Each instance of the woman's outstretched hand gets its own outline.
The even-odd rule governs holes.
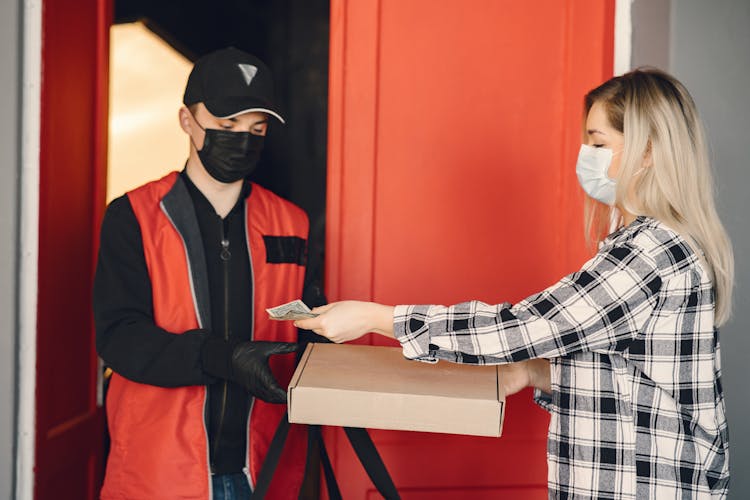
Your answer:
[[[550,372],[550,365],[548,360],[544,359],[533,359],[524,361],[505,364],[499,367],[501,378],[501,382],[506,396],[514,394],[528,386],[537,388],[547,393],[551,393]]]
[[[337,343],[345,342],[357,339],[369,332],[378,333],[385,336],[393,337],[393,307],[370,302],[350,301],[341,301],[312,309],[313,313],[319,314],[317,317],[295,321],[294,325],[299,328],[313,331]]]

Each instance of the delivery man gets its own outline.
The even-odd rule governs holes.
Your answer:
[[[286,387],[293,371],[298,334],[291,322],[270,321],[263,310],[301,297],[311,305],[324,302],[319,287],[305,281],[308,218],[300,208],[247,179],[257,166],[270,118],[284,122],[274,103],[272,77],[266,65],[254,56],[232,47],[208,54],[196,62],[189,77],[179,113],[179,123],[189,140],[189,154],[184,169],[143,185],[112,201],[104,216],[94,290],[97,352],[114,373],[107,393],[107,414],[111,445],[101,497],[105,499],[248,498],[255,486],[273,434],[286,411]],[[297,498],[304,473],[306,443],[303,426],[293,426],[267,497]]]

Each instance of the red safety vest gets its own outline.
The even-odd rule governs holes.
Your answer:
[[[208,440],[204,416],[207,403],[207,390],[205,386],[166,388],[133,382],[115,373],[110,382],[107,397],[107,415],[111,438],[111,446],[101,498],[106,499],[147,500],[166,499],[206,499],[211,497]],[[170,218],[164,200],[174,188],[184,201],[188,194],[177,173],[173,172],[162,178],[129,192],[128,196],[141,230],[146,261],[152,287],[155,325],[177,334],[200,327],[198,303],[183,238]],[[304,267],[296,263],[268,263],[264,236],[295,236],[307,240],[309,220],[300,208],[254,183],[246,201],[246,230],[252,265],[254,304],[254,340],[296,341],[297,333],[292,323],[268,320],[264,309],[300,298],[303,287]],[[255,399],[250,413],[248,436],[247,469],[253,488],[277,426],[286,409],[286,405],[274,405]],[[305,428],[293,424],[267,498],[297,498],[304,473],[306,445]],[[294,369],[294,355],[271,357],[271,368],[282,386],[287,386]]]

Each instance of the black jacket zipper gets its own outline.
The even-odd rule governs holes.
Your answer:
[[[224,285],[224,320],[223,337],[225,341],[229,340],[230,333],[229,328],[229,262],[231,258],[231,254],[229,250],[229,242],[226,236],[225,219],[220,220],[221,238],[221,242],[220,260],[222,261]],[[221,409],[216,434],[214,438],[214,446],[212,456],[215,457],[220,443],[226,411],[228,387],[228,381],[224,380],[222,386],[222,398]]]

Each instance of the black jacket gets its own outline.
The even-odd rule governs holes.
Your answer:
[[[209,402],[206,416],[212,473],[239,473],[245,465],[247,420],[251,399],[245,390],[227,379],[232,347],[236,341],[250,340],[253,310],[246,305],[252,302],[252,286],[245,233],[243,202],[249,194],[252,184],[246,183],[236,205],[223,220],[218,216],[209,202],[183,171],[181,175],[193,202],[206,256],[211,304],[211,329],[194,330],[188,335],[174,335],[156,326],[153,319],[152,292],[139,225],[126,194],[113,200],[107,209],[102,223],[100,248],[94,284],[94,305],[97,351],[106,364],[119,374],[137,382],[166,387],[193,385],[207,385]],[[325,300],[320,284],[321,253],[309,251],[303,299],[311,307],[324,304]],[[225,283],[221,256],[223,238],[229,242],[228,279]],[[301,341],[305,342],[317,337],[310,332],[300,331]]]

